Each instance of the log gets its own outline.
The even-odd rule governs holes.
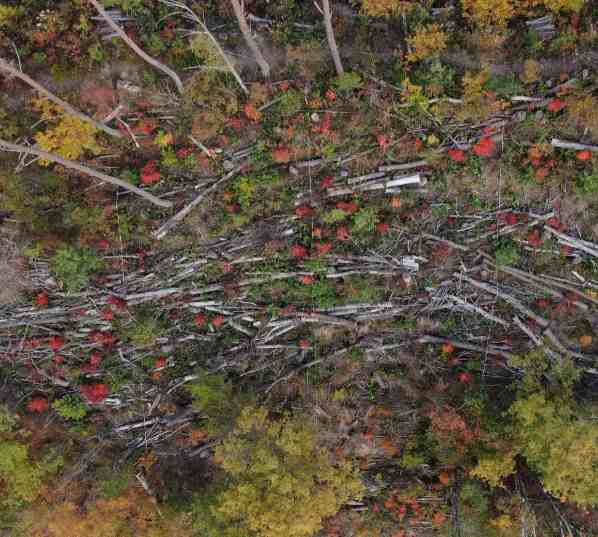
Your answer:
[[[98,179],[102,181],[124,189],[141,197],[160,207],[168,208],[172,206],[172,202],[161,199],[131,184],[88,167],[79,163],[65,159],[55,154],[31,147],[11,143],[4,140],[0,139],[0,150],[14,152],[31,154],[56,163],[68,168],[74,169],[84,174]]]
[[[598,152],[598,146],[585,144],[574,142],[566,141],[555,138],[551,139],[551,146],[564,149],[583,150],[588,150],[594,152]]]

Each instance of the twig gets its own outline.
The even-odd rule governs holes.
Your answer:
[[[178,212],[157,230],[153,234],[156,239],[161,239],[181,221],[210,193],[223,183],[231,178],[240,171],[241,167],[236,167],[206,189],[201,193],[190,203]]]
[[[10,143],[4,140],[0,139],[0,150],[22,153],[31,154],[56,163],[68,168],[74,169],[84,174],[119,187],[136,194],[141,197],[160,207],[168,208],[172,206],[172,202],[161,199],[145,191],[117,178],[102,173],[86,166],[73,161],[67,160],[55,154],[31,147]]]
[[[469,249],[468,247],[458,244],[447,239],[442,238],[432,234],[426,233],[422,233],[421,237],[427,238],[434,241],[443,242],[447,244],[453,248],[458,250],[467,252]]]
[[[89,1],[105,21],[132,50],[145,61],[171,78],[174,82],[180,94],[183,93],[184,89],[181,81],[177,74],[171,69],[160,62],[143,51],[109,15],[101,4],[96,0],[89,0]]]
[[[97,129],[103,131],[111,136],[122,138],[122,134],[117,130],[113,129],[102,123],[97,121],[77,110],[68,103],[55,95],[20,70],[18,70],[5,60],[0,57],[0,70],[4,71],[13,76],[19,79],[59,106],[69,114],[74,116],[81,120],[91,124]]]

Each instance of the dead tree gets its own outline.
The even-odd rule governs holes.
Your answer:
[[[103,123],[99,122],[77,110],[68,103],[58,97],[42,86],[33,79],[12,65],[4,59],[0,58],[0,70],[9,76],[17,78],[60,107],[67,113],[81,120],[91,124],[96,128],[103,131],[111,136],[121,138],[122,134],[117,130],[111,128]]]
[[[344,70],[338,49],[335,37],[332,22],[332,15],[329,0],[322,0],[323,14],[326,33],[328,43],[335,67],[338,76],[342,76],[344,74]]]
[[[89,0],[89,1],[105,21],[132,50],[145,61],[171,78],[174,82],[179,92],[183,93],[183,85],[179,77],[174,71],[143,51],[109,15],[101,4],[96,0]]]
[[[185,3],[174,0],[159,0],[167,6],[175,9],[182,14],[185,19],[198,25],[201,29],[201,31],[195,33],[204,33],[211,41],[218,53],[222,58],[227,68],[236,80],[245,94],[249,94],[249,91],[240,76],[232,62],[224,51],[215,37],[209,30],[205,22],[190,8]]]
[[[102,181],[124,189],[137,195],[149,201],[155,205],[166,208],[172,207],[172,202],[158,198],[150,193],[117,178],[105,174],[81,164],[70,160],[65,159],[55,154],[51,153],[32,147],[10,143],[4,140],[0,139],[0,150],[34,155],[43,159],[54,162],[68,168],[76,170],[84,174],[98,179]]]
[[[252,35],[240,0],[231,0],[232,5],[242,34],[248,47],[250,48],[255,59],[258,64],[264,78],[268,79],[270,75],[270,69],[269,65],[262,54],[255,40]]]

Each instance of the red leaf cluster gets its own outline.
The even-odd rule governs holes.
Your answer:
[[[295,209],[295,213],[298,217],[302,218],[310,216],[314,213],[314,209],[311,207],[307,205],[301,205]]]
[[[152,184],[157,182],[160,180],[161,176],[160,172],[157,169],[158,162],[156,160],[148,161],[141,171],[141,180],[143,184]]]
[[[167,357],[163,356],[159,356],[161,357],[156,358],[154,365],[155,368],[157,369],[165,367],[167,364]]]
[[[286,147],[276,147],[272,152],[272,158],[274,162],[279,163],[288,163],[292,157],[292,153],[290,149]]]
[[[52,336],[49,340],[49,346],[52,350],[56,352],[57,351],[64,346],[64,341],[61,337],[57,336]]]
[[[332,243],[329,241],[325,242],[320,242],[315,244],[316,251],[318,255],[324,255],[328,253],[332,250]]]
[[[311,285],[315,283],[315,277],[311,275],[304,275],[299,278],[299,280],[300,282],[305,285]]]
[[[123,299],[114,295],[110,295],[107,299],[107,304],[117,307],[119,309],[125,309],[127,305],[126,301]]]
[[[350,202],[340,201],[336,204],[336,208],[339,209],[348,214],[352,214],[358,211],[360,209],[359,208],[358,204],[352,201]]]
[[[194,318],[194,322],[197,327],[203,327],[206,323],[207,319],[204,313],[198,313]]]
[[[501,222],[506,225],[514,225],[518,223],[519,221],[517,214],[516,214],[512,212],[509,211],[501,213],[497,216],[497,219]]]
[[[547,110],[550,112],[557,112],[565,108],[567,105],[565,102],[558,98],[551,100],[547,106]]]
[[[496,148],[496,144],[493,139],[488,137],[483,137],[478,143],[473,146],[473,150],[476,155],[482,157],[490,157],[494,152]]]
[[[338,240],[343,241],[349,241],[351,238],[351,234],[349,230],[346,226],[340,226],[336,231],[336,236]]]
[[[378,134],[376,137],[379,147],[384,151],[386,151],[389,147],[391,142],[390,141],[388,137],[382,134]]]
[[[42,413],[49,409],[49,403],[46,398],[39,396],[41,397],[35,397],[28,402],[27,407],[27,411],[35,413]]]
[[[592,156],[591,152],[588,150],[584,150],[577,152],[576,157],[578,160],[583,161],[587,161],[591,160]]]
[[[302,245],[296,244],[298,245],[293,245],[291,248],[291,256],[295,258],[304,258],[308,256],[308,251],[306,247]]]
[[[223,315],[217,315],[212,319],[211,323],[213,327],[218,328],[219,328],[225,323],[226,319]]]
[[[328,175],[323,178],[320,183],[320,188],[324,189],[329,188],[333,185],[334,180],[333,176]]]
[[[538,248],[543,244],[543,240],[541,236],[540,231],[537,229],[533,229],[535,230],[530,231],[528,235],[527,236],[527,240],[531,247]]]
[[[552,228],[560,232],[562,232],[566,231],[567,227],[565,224],[555,217],[552,217],[546,221],[546,224]]]
[[[39,306],[47,306],[49,303],[49,299],[48,294],[45,291],[39,292],[36,297],[36,304]]]
[[[464,151],[458,148],[452,148],[448,150],[448,154],[451,159],[455,162],[463,162],[466,160],[466,156]]]
[[[109,388],[106,384],[102,383],[95,383],[93,384],[86,384],[81,386],[80,390],[82,395],[88,402],[93,404],[100,403],[105,400],[109,393]]]
[[[385,223],[378,223],[376,226],[376,231],[380,234],[385,234],[389,232],[390,231],[390,227],[389,224]]]

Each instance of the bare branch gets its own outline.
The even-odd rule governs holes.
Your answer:
[[[96,0],[88,0],[94,7],[105,21],[132,50],[145,61],[164,73],[172,79],[177,87],[178,91],[182,94],[184,89],[181,81],[177,74],[171,69],[149,55],[141,49],[109,15],[101,4]]]
[[[102,181],[124,189],[130,192],[134,193],[143,198],[158,206],[168,208],[172,206],[172,202],[161,199],[145,191],[117,178],[110,176],[81,164],[63,158],[55,154],[51,153],[32,147],[14,144],[8,142],[0,139],[0,150],[14,152],[30,154],[59,164],[68,168],[74,169],[86,175],[97,178]]]
[[[598,146],[566,141],[555,138],[551,139],[551,145],[558,148],[578,150],[587,150],[595,152],[598,152]]]
[[[81,120],[91,124],[96,128],[103,131],[111,136],[122,138],[122,134],[117,130],[113,129],[102,123],[95,120],[79,111],[63,100],[58,97],[42,86],[26,74],[16,68],[4,59],[0,58],[0,70],[5,72],[9,75],[19,79],[42,95],[62,108],[66,112],[71,115],[76,117]]]

